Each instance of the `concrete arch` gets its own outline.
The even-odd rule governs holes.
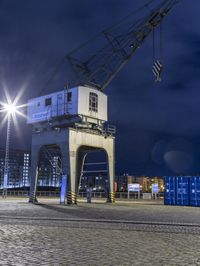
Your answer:
[[[77,202],[78,181],[80,177],[82,166],[83,168],[83,161],[86,155],[88,150],[96,150],[100,149],[105,151],[107,155],[108,161],[108,167],[110,188],[110,192],[108,201],[114,202],[114,141],[114,137],[106,137],[103,135],[97,133],[71,128],[64,128],[59,130],[49,131],[44,131],[39,134],[34,134],[32,137],[32,148],[31,171],[30,202],[36,202],[36,192],[38,173],[37,169],[38,165],[38,152],[42,145],[50,145],[54,144],[60,147],[62,156],[63,174],[67,176],[67,204],[76,204]]]
[[[100,148],[92,147],[92,150],[91,147],[84,146],[85,147],[81,147],[78,149],[86,152],[84,153],[86,153],[82,162],[81,161],[82,165],[80,173],[78,173],[78,184],[80,185],[81,178],[81,174],[83,169],[84,163],[87,158],[87,156],[90,156],[90,153],[100,152],[103,153],[104,159],[104,161],[107,165],[107,171],[106,175],[104,179],[105,185],[105,195],[108,199],[109,202],[110,200],[109,195],[110,191],[112,188],[112,183],[114,183],[114,180],[111,180],[110,176],[109,175],[109,169],[108,154],[106,150],[102,148]],[[88,189],[89,188],[91,188],[91,179],[89,183],[87,182]],[[106,169],[102,170],[105,171],[105,170]],[[99,173],[101,171],[100,169]],[[111,183],[111,187],[110,185]]]
[[[96,152],[103,151],[106,157],[107,162],[108,160],[108,156],[107,151],[101,148],[94,147],[88,146],[80,146],[77,151],[77,156],[76,163],[77,171],[76,182],[75,187],[76,185],[76,190],[78,193],[78,189],[80,182],[81,176],[83,169],[85,161],[88,155],[92,152]]]
[[[68,157],[70,161],[69,162],[69,167],[70,171],[69,175],[70,183],[69,190],[74,196],[74,203],[76,203],[76,197],[78,189],[78,181],[80,177],[81,170],[83,163],[83,158],[84,154],[88,151],[97,150],[104,150],[106,153],[108,162],[109,184],[109,188],[110,192],[108,201],[113,202],[114,200],[114,143],[114,137],[105,137],[101,135],[83,131],[73,129],[69,129],[69,152],[70,156]],[[71,195],[68,195],[68,203],[73,203],[73,200],[70,200]]]
[[[48,144],[34,146],[34,150],[32,147],[31,162],[31,167],[30,190],[30,196],[29,200],[30,202],[34,202],[37,201],[36,196],[37,192],[38,174],[38,169],[39,167],[42,154],[42,153],[46,155],[46,159],[48,160],[53,159],[50,157],[54,155],[57,156],[61,156],[61,149],[60,145],[52,143],[48,143]],[[59,152],[54,154],[48,149],[52,149],[54,148],[55,149],[56,147]],[[48,152],[50,153],[52,154],[48,154]]]

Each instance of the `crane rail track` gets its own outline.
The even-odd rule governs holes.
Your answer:
[[[200,235],[200,224],[192,223],[182,223],[168,222],[146,221],[111,220],[109,219],[96,219],[74,218],[66,218],[44,217],[38,217],[16,216],[15,217],[9,216],[0,216],[0,224],[3,223],[19,225],[43,226],[56,227],[64,227],[77,228],[90,229],[115,230],[134,231],[154,233],[164,233],[181,234],[185,234]]]

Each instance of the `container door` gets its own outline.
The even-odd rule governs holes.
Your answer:
[[[184,176],[185,177],[177,177],[177,205],[184,206],[188,206],[189,204],[189,178]]]
[[[176,177],[172,177],[168,176],[166,177],[164,177],[165,186],[164,199],[164,204],[167,205],[176,205]]]
[[[190,205],[193,206],[200,206],[200,177],[198,176],[193,176],[191,177],[190,178]]]
[[[64,113],[64,103],[63,94],[61,93],[60,92],[57,96],[57,116],[62,116]]]

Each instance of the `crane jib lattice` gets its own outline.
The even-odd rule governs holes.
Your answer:
[[[54,77],[59,71],[60,65],[67,64],[73,74],[71,78],[68,76],[67,84],[70,84],[70,87],[81,85],[93,87],[103,91],[109,84],[117,74],[129,61],[134,53],[142,44],[148,35],[153,31],[155,27],[159,25],[175,4],[181,1],[179,0],[165,0],[163,1],[154,0],[150,1],[137,11],[131,13],[118,23],[103,31],[99,34],[67,55],[63,59],[53,75]],[[141,17],[137,16],[137,12],[143,15]]]

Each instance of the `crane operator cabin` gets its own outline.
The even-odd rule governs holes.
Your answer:
[[[80,122],[85,122],[92,125],[97,125],[101,126],[103,123],[107,122],[107,95],[97,89],[81,86],[70,88],[71,89],[66,89],[32,99],[28,100],[28,118],[27,122],[30,124],[40,123],[53,120],[53,119],[61,117],[72,118],[78,118]]]

